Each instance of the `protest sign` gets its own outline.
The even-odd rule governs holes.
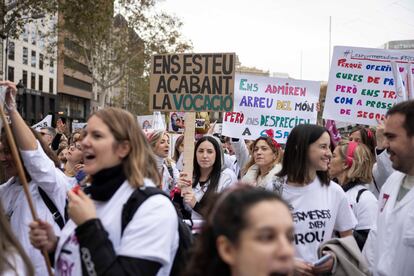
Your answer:
[[[46,127],[51,127],[52,123],[52,114],[51,116],[50,114],[45,117],[39,122],[32,126],[33,129],[38,130],[41,128]]]
[[[151,61],[150,86],[150,109],[164,111],[181,111],[185,112],[192,111],[232,111],[233,105],[233,94],[235,67],[235,53],[216,53],[214,54],[175,54],[153,55]]]
[[[77,122],[73,121],[72,124],[72,132],[79,130],[81,130],[88,124],[85,122]]]
[[[171,132],[179,133],[183,133],[184,131],[185,116],[185,112],[170,112],[169,115],[169,119],[168,130]]]
[[[383,119],[388,109],[398,102],[411,97],[402,86],[403,82],[406,88],[413,85],[407,85],[412,79],[413,70],[410,62],[414,62],[414,51],[402,51],[335,46],[333,55],[328,85],[323,118],[347,122],[369,125],[377,125],[377,119]],[[410,77],[407,72],[411,73]],[[398,78],[395,78],[395,73]]]
[[[255,139],[262,135],[266,130],[271,129],[274,131],[276,140],[280,143],[285,143],[288,135],[293,127],[300,124],[305,124],[316,123],[317,117],[317,104],[319,100],[320,86],[320,82],[297,80],[282,78],[274,78],[251,75],[240,75],[236,74],[235,81],[234,111],[224,113],[222,131],[222,135],[231,137],[247,139]]]
[[[139,124],[139,125],[144,131],[152,129],[153,121],[153,115],[145,115],[143,116],[137,116],[137,120]]]
[[[144,115],[140,116],[137,116],[137,120],[139,125],[144,132],[153,131],[154,129],[154,115]],[[164,114],[161,114],[162,122],[162,123],[165,127],[165,118]]]

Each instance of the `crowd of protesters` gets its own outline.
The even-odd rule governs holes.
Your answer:
[[[0,160],[8,181],[0,185],[0,275],[49,275],[44,256],[50,257],[53,275],[307,275],[400,275],[405,276],[414,275],[414,190],[414,100],[397,104],[388,110],[385,120],[377,123],[376,130],[361,126],[354,129],[337,144],[333,144],[330,134],[324,127],[316,125],[298,125],[291,132],[285,145],[281,145],[274,139],[272,130],[266,131],[254,141],[205,134],[194,143],[193,175],[183,173],[184,136],[180,136],[172,147],[170,134],[166,130],[143,131],[132,114],[120,109],[106,108],[92,114],[83,130],[68,134],[65,119],[59,119],[55,128],[47,127],[36,130],[29,128],[17,110],[15,101],[16,85],[10,82],[0,82],[0,86],[7,89],[5,104],[13,134],[28,182],[29,191],[39,219],[33,220],[10,146],[3,130],[0,139]],[[201,229],[193,232],[195,220],[202,223]]]

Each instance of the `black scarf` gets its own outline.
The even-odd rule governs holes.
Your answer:
[[[358,185],[364,185],[364,183],[360,183],[356,181],[351,181],[353,182],[350,182],[342,186],[343,190],[346,192],[352,188]]]
[[[126,177],[124,173],[122,164],[121,164],[114,167],[102,170],[92,176],[92,180],[91,185],[86,190],[87,193],[90,194],[92,199],[99,201],[108,201],[118,189],[126,179]]]

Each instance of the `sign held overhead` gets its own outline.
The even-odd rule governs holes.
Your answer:
[[[211,54],[174,54],[156,55],[152,56],[151,66],[150,89],[150,107],[152,110],[171,111],[193,111],[197,112],[206,111],[216,111],[225,112],[232,111],[233,107],[234,78],[235,74],[235,53],[213,53]]]

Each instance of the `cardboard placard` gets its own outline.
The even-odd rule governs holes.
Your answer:
[[[218,111],[227,112],[232,111],[233,107],[234,76],[235,74],[235,62],[236,58],[234,53],[215,53],[211,54],[175,54],[153,55],[151,61],[150,88],[150,109],[164,111],[181,111],[185,112]]]
[[[336,46],[334,49],[328,85],[323,118],[356,124],[377,125],[377,119],[383,119],[388,109],[398,102],[412,96],[403,94],[402,83],[407,84],[411,81],[409,87],[413,87],[412,78],[414,71],[410,63],[414,61],[414,51],[402,51]],[[411,72],[411,77],[406,73]]]
[[[320,86],[319,82],[311,81],[297,80],[282,78],[274,78],[251,75],[242,75],[236,74],[235,81],[234,111],[225,113],[223,117],[222,135],[236,138],[249,139],[253,140],[259,137],[268,129],[272,129],[274,133],[274,138],[280,143],[285,143],[288,135],[293,127],[300,124],[307,124],[316,123],[317,117],[317,104],[319,100]]]

